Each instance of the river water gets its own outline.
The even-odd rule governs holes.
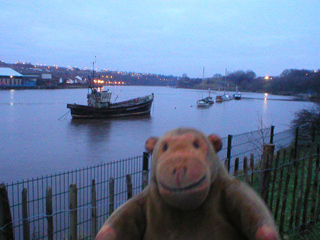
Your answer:
[[[0,132],[1,136],[0,153],[0,182],[8,183],[86,167],[105,162],[141,155],[144,150],[144,143],[149,136],[158,136],[173,128],[184,126],[196,128],[208,134],[216,133],[222,137],[258,130],[262,122],[265,127],[275,125],[275,132],[287,130],[291,121],[298,110],[311,107],[314,103],[294,101],[287,101],[291,97],[267,95],[267,101],[264,94],[250,93],[242,93],[243,99],[239,101],[232,100],[228,102],[216,103],[207,109],[200,109],[195,106],[196,100],[208,94],[197,90],[162,87],[144,87],[123,86],[119,87],[108,87],[113,93],[112,102],[117,96],[117,101],[129,99],[154,93],[155,97],[150,117],[144,117],[131,119],[93,120],[73,120],[66,107],[67,103],[86,104],[87,89],[35,90],[6,90],[0,91],[0,117],[1,121]],[[220,92],[211,92],[213,97]]]

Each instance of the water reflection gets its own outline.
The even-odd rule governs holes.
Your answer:
[[[71,132],[72,133],[76,135],[80,133],[83,133],[87,135],[89,143],[90,142],[101,142],[107,139],[110,132],[110,130],[112,123],[110,120],[93,119],[87,120],[89,119],[72,119],[70,123],[72,129]]]
[[[106,157],[111,158],[107,160],[115,160],[119,158],[120,153],[125,155],[122,157],[129,157],[128,152],[134,152],[137,148],[137,143],[142,149],[137,153],[141,155],[145,140],[150,133],[150,129],[147,129],[153,119],[149,116],[145,116],[141,117],[136,117],[116,119],[73,119],[71,120],[67,131],[70,139],[72,139],[73,143],[72,145],[79,147],[78,154],[81,152],[85,157],[87,159],[100,159],[100,161],[107,161]],[[141,140],[140,137],[146,134],[148,135]]]
[[[267,110],[268,102],[267,98],[265,98],[263,102],[263,114],[265,114],[266,113],[268,109]]]

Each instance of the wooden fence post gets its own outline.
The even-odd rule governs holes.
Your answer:
[[[295,220],[295,227],[297,228],[300,224],[301,218],[300,218],[302,207],[302,202],[304,189],[305,173],[305,169],[306,153],[304,153],[304,156],[301,162],[302,162],[302,166],[301,173],[299,173],[300,177],[300,183],[298,183],[298,188],[299,192],[297,197],[298,197],[297,205],[296,209]]]
[[[91,200],[92,209],[91,212],[91,239],[94,240],[97,234],[97,217],[96,200],[96,190],[95,179],[93,179],[92,182]]]
[[[251,186],[253,186],[254,174],[254,155],[252,154],[250,154],[250,168],[251,174],[250,172],[250,177],[249,181]]]
[[[23,236],[24,240],[29,240],[30,238],[30,227],[28,217],[28,205],[27,194],[27,190],[25,187],[22,192],[22,209],[23,227]]]
[[[295,214],[296,204],[296,199],[297,195],[296,194],[298,187],[298,176],[300,175],[299,170],[300,161],[295,161],[298,159],[295,157],[293,157],[293,161],[295,170],[294,179],[293,187],[292,196],[296,196],[292,198],[291,208],[289,220],[289,229],[293,229],[293,224],[295,219],[296,213]],[[293,153],[292,155],[294,156],[295,149],[292,149]]]
[[[127,199],[128,199],[132,198],[133,194],[133,192],[132,179],[130,174],[127,174],[126,176],[127,192]]]
[[[285,168],[281,167],[280,174],[277,187],[277,197],[275,206],[275,210],[273,211],[274,215],[274,218],[277,223],[278,212],[279,214],[281,195],[282,189],[283,175],[284,169]],[[286,157],[287,153],[285,148],[282,152],[282,162],[284,165]],[[281,154],[279,154],[280,159],[281,158]],[[279,158],[279,162],[280,164],[280,160]]]
[[[142,176],[142,190],[147,186],[149,181],[148,180],[148,173],[149,175],[148,171],[143,171]]]
[[[115,186],[114,182],[114,178],[110,178],[109,187],[110,202],[109,203],[109,216],[113,213],[114,209],[114,195],[115,193],[114,184]]]
[[[273,172],[272,186],[271,193],[271,197],[269,206],[270,210],[271,211],[272,211],[273,205],[273,201],[275,193],[275,187],[276,183],[277,171],[280,159],[280,150],[278,150],[276,155],[275,164],[275,168]]]
[[[292,152],[291,151],[290,157],[291,159],[290,163],[291,162],[288,168],[288,170],[286,174],[286,179],[285,183],[284,190],[283,194],[281,196],[282,200],[282,205],[280,218],[279,231],[281,233],[283,233],[285,224],[285,214],[287,206],[288,193],[290,178],[293,166],[293,162],[294,160]],[[280,195],[278,196],[279,198],[280,196]],[[284,161],[285,163],[285,160]]]
[[[70,239],[72,240],[76,240],[77,238],[77,187],[74,183],[70,185],[69,191],[70,207],[69,205],[70,213]]]
[[[316,130],[315,123],[313,121],[311,131],[311,140],[313,144],[315,142]]]
[[[9,240],[14,239],[13,234],[12,218],[11,214],[9,201],[8,196],[8,194],[4,183],[0,184],[0,240]]]
[[[316,162],[315,175],[313,185],[312,199],[311,208],[311,220],[312,222],[316,220],[316,217],[319,215],[316,215],[316,203],[317,199],[318,185],[319,174],[320,156],[320,148],[319,144],[317,147]]]
[[[319,199],[318,201],[317,206],[315,206],[314,218],[315,220],[319,220],[320,212],[320,200]],[[319,163],[320,159],[319,161],[320,155],[320,147],[318,144],[317,151],[317,164],[316,162],[318,169],[316,174],[318,180],[319,170]],[[320,190],[317,194],[316,192],[315,194],[317,198],[320,199]],[[318,182],[314,182],[314,185],[318,185]],[[315,190],[317,187],[318,186],[315,186]]]
[[[294,157],[296,160],[297,156],[298,142],[299,136],[299,127],[297,127],[295,132],[295,136],[294,149],[295,150],[294,153]]]
[[[274,136],[274,128],[276,127],[272,126],[271,125],[270,134],[270,144],[273,144]]]
[[[46,193],[46,216],[48,224],[47,235],[48,233],[48,240],[53,240],[53,218],[52,213],[53,215],[52,198],[52,189],[48,187]]]
[[[239,158],[236,158],[235,160],[235,164],[233,176],[236,177],[238,176],[239,166]]]
[[[247,184],[249,182],[248,171],[248,161],[246,155],[243,160],[243,166],[244,176],[244,180]]]
[[[261,163],[260,185],[259,189],[260,191],[259,192],[261,196],[265,201],[267,204],[268,200],[268,193],[271,175],[271,169],[273,160],[274,150],[275,146],[272,144],[267,144],[264,146],[263,157]]]
[[[229,174],[230,172],[230,167],[229,169],[230,165],[230,159],[225,159],[224,163],[225,169],[226,169]]]
[[[307,222],[308,207],[309,203],[309,195],[311,190],[312,172],[313,163],[314,157],[312,156],[310,156],[309,159],[308,167],[307,178],[305,194],[304,198],[303,209],[302,222],[303,226],[302,229],[305,230]]]

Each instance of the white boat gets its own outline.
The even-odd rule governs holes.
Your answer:
[[[231,95],[225,94],[221,96],[223,101],[230,101],[232,98],[229,96]]]
[[[209,105],[214,104],[214,101],[212,97],[210,96],[203,98],[202,100],[209,104]]]
[[[200,101],[204,101],[204,102],[209,104],[210,105],[214,104],[214,100],[213,99],[210,95],[210,91],[211,91],[209,88],[209,95],[208,96],[203,98],[204,99],[197,100]]]
[[[236,91],[234,95],[233,93],[233,98],[236,100],[241,100],[242,97],[240,91],[239,93],[238,88],[236,85]]]
[[[241,100],[241,98],[242,98],[240,93],[236,93],[233,95],[235,100]]]

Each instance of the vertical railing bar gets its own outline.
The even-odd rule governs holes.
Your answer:
[[[92,181],[91,204],[91,208],[92,206],[91,213],[91,238],[92,240],[96,238],[95,237],[97,233],[97,212],[96,205],[97,207],[96,200],[96,186],[94,178]]]
[[[77,240],[77,218],[78,220],[77,212],[78,214],[77,209],[78,205],[77,204],[77,188],[76,184],[72,183],[70,186],[69,194],[70,202],[70,239],[73,240]]]
[[[53,218],[52,213],[53,215],[52,202],[52,188],[47,187],[46,198],[46,211],[48,226],[47,232],[48,238],[48,240],[53,240]]]
[[[23,239],[25,240],[29,240],[30,238],[30,224],[28,218],[29,215],[28,210],[28,192],[26,188],[24,188],[22,192],[22,206],[23,224]]]

